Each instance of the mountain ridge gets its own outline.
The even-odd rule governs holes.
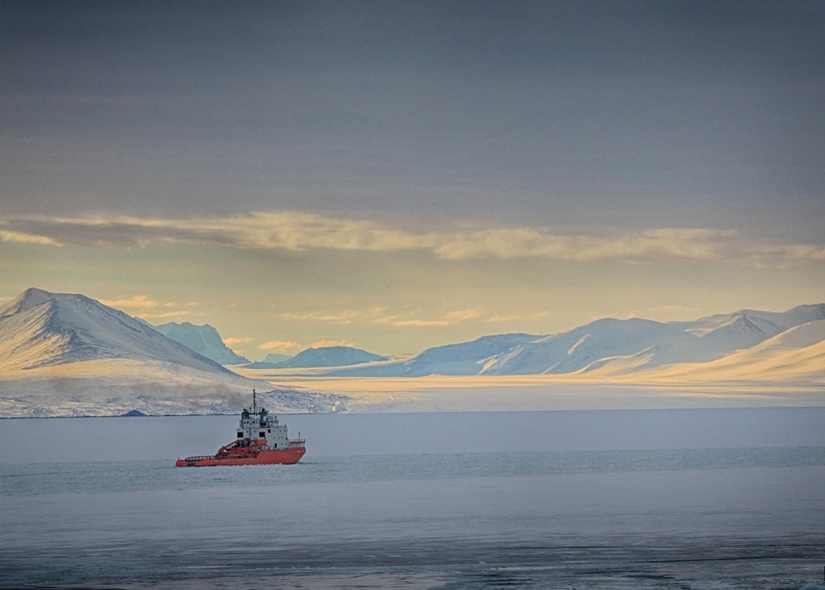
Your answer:
[[[32,287],[0,310],[0,334],[13,332],[12,336],[17,338],[17,345],[10,350],[5,346],[0,347],[0,367],[29,369],[94,359],[123,358],[142,360],[158,358],[195,369],[225,374],[230,372],[217,363],[170,339],[121,311],[104,305],[81,294],[53,294]],[[27,348],[35,347],[44,342],[49,342],[39,360],[15,367],[15,358],[26,356]]]
[[[620,319],[603,318],[565,332],[547,336],[534,336],[522,334],[484,336],[474,341],[434,347],[403,358],[329,371],[322,374],[339,377],[415,377],[435,374],[460,376],[493,375],[585,374],[598,370],[604,374],[608,367],[626,374],[652,371],[663,366],[685,363],[699,364],[714,361],[754,346],[799,325],[825,318],[825,304],[798,306],[784,312],[768,312],[745,310],[703,317],[693,321],[661,322],[639,318]]]
[[[221,365],[227,365],[249,363],[248,359],[232,351],[224,342],[216,328],[208,324],[200,325],[195,325],[189,322],[178,323],[174,322],[153,326],[155,330]]]
[[[80,294],[53,294],[33,287],[0,308],[0,415],[87,415],[109,408],[157,413],[220,412],[240,405],[252,387],[264,393],[281,377],[421,377],[434,376],[490,378],[536,376],[589,383],[677,384],[682,383],[787,383],[808,387],[825,385],[825,304],[801,305],[783,312],[745,310],[676,322],[660,322],[639,318],[603,318],[553,336],[518,333],[483,336],[471,341],[432,347],[411,355],[389,358],[350,347],[325,347],[309,349],[286,362],[271,363],[279,368],[243,366],[245,377],[167,337],[143,321]],[[316,411],[342,411],[348,399],[305,391],[298,381],[295,389],[281,390],[280,402],[270,402],[272,407]]]

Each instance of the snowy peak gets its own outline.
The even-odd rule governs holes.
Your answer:
[[[45,291],[35,288],[29,288],[0,310],[0,318],[15,314],[41,305],[54,299],[54,295]]]
[[[784,331],[783,327],[757,316],[750,315],[746,312],[739,312],[731,317],[730,321],[701,334],[700,338],[706,343],[713,341],[718,342],[735,342],[740,349],[752,346],[761,342]]]
[[[728,314],[721,314],[704,317],[694,321],[672,323],[684,326],[687,330],[699,336],[732,323],[743,318],[751,322],[766,334],[772,336],[792,327],[813,321],[825,319],[825,304],[798,306],[784,312],[770,312],[754,310],[742,310]]]
[[[531,374],[570,373],[584,369],[603,359],[637,354],[658,344],[690,338],[680,328],[657,322],[635,318],[624,320],[605,318],[567,332],[524,344],[519,350],[501,356],[486,365],[484,372],[488,374]]]
[[[248,359],[237,354],[226,346],[217,330],[208,323],[200,326],[194,325],[189,322],[179,323],[172,322],[153,327],[154,329],[175,341],[180,343],[194,351],[222,365],[248,363]]]
[[[49,293],[38,289],[29,289],[0,311],[0,365],[5,368],[28,369],[98,359],[128,359],[142,361],[156,360],[209,372],[227,373],[223,367],[164,336],[131,316],[82,295]]]

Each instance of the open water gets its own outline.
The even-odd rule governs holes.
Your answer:
[[[1,420],[0,428],[0,586],[111,588],[564,588],[797,589],[822,582],[825,563],[825,408],[767,408],[761,409],[420,414],[300,415],[282,417],[292,433],[307,438],[308,453],[299,465],[175,469],[175,457],[211,452],[232,438],[236,417],[187,417]]]

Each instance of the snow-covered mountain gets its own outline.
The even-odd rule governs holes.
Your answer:
[[[482,373],[503,375],[562,373],[571,373],[587,367],[606,358],[637,353],[662,343],[681,343],[682,339],[693,338],[678,327],[643,319],[618,320],[609,318],[600,320],[568,332],[528,342],[497,356],[486,363]]]
[[[825,383],[825,304],[800,306],[782,313],[747,310],[701,318],[694,321],[665,323],[639,319],[604,319],[552,336],[513,334],[486,336],[473,341],[431,348],[410,356],[387,359],[359,349],[344,347],[311,348],[290,359],[273,359],[265,369],[278,369],[277,374],[353,377],[482,376],[551,375],[594,383],[649,383],[672,384],[724,382],[790,383],[818,387]],[[31,288],[0,309],[0,416],[71,415],[119,415],[135,409],[147,414],[232,412],[246,403],[252,387],[269,396],[267,404],[275,411],[342,411],[350,400],[345,396],[274,387],[266,381],[255,379],[257,367],[243,366],[245,378],[155,330],[146,323],[82,295],[56,294]]]
[[[706,317],[693,321],[672,323],[684,326],[686,330],[701,335],[713,330],[730,325],[740,320],[746,319],[765,333],[777,334],[790,328],[810,322],[825,319],[825,304],[817,304],[813,305],[800,305],[784,312],[772,312],[753,310],[742,310],[727,314],[720,314]]]
[[[239,355],[226,346],[217,330],[209,324],[201,325],[194,325],[188,322],[180,323],[171,322],[153,327],[160,333],[186,346],[192,350],[222,365],[249,363],[249,359]]]
[[[820,385],[825,381],[825,320],[815,320],[792,327],[754,346],[707,363],[682,363],[663,366],[649,373],[649,378],[662,381],[697,382],[754,381],[779,383],[792,381],[801,384],[807,382]]]
[[[518,346],[536,340],[539,336],[518,333],[487,336],[469,342],[433,347],[415,355],[381,362],[374,362],[367,365],[338,370],[330,373],[339,376],[421,376],[437,374],[444,375],[475,375],[481,373],[487,361]]]
[[[118,415],[134,409],[147,413],[211,413],[237,410],[253,388],[281,396],[270,405],[277,411],[340,406],[341,399],[283,389],[276,391],[269,383],[240,376],[158,332],[144,322],[82,295],[50,293],[39,289],[29,289],[0,309],[0,416],[55,415]]]
[[[386,360],[386,357],[371,353],[358,348],[343,346],[328,346],[330,347],[309,348],[288,359],[276,364],[272,368],[305,368],[328,367],[339,367]]]
[[[741,350],[750,348],[795,326],[825,317],[825,305],[799,306],[784,313],[745,310],[730,314],[711,316],[691,322],[677,322],[663,323],[635,318],[626,320],[602,319],[570,331],[525,344],[497,357],[486,364],[483,373],[504,375],[525,374],[555,374],[598,371],[602,374],[636,372],[675,363],[703,363],[716,360]]]
[[[688,363],[695,365],[712,362],[753,347],[795,327],[825,318],[825,304],[800,306],[784,312],[768,312],[745,310],[701,318],[693,321],[665,323],[635,318],[624,320],[605,318],[560,334],[543,337],[524,334],[510,334],[482,337],[474,341],[432,348],[415,355],[327,371],[330,376],[388,377],[439,375],[465,376],[484,375],[582,374],[606,377],[647,373],[661,367]]]
[[[124,313],[79,294],[55,294],[33,288],[27,290],[0,310],[0,368],[7,370],[31,369],[76,362],[103,359],[127,359],[139,361],[159,360],[209,373],[230,374],[226,368],[180,344]]]

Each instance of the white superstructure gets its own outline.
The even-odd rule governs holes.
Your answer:
[[[266,444],[271,449],[285,449],[289,447],[289,443],[286,425],[280,425],[277,415],[269,414],[265,408],[258,409],[254,389],[253,391],[253,409],[243,409],[237,432],[237,439],[247,441],[257,441],[257,444]],[[260,442],[260,439],[265,439],[265,442]]]

